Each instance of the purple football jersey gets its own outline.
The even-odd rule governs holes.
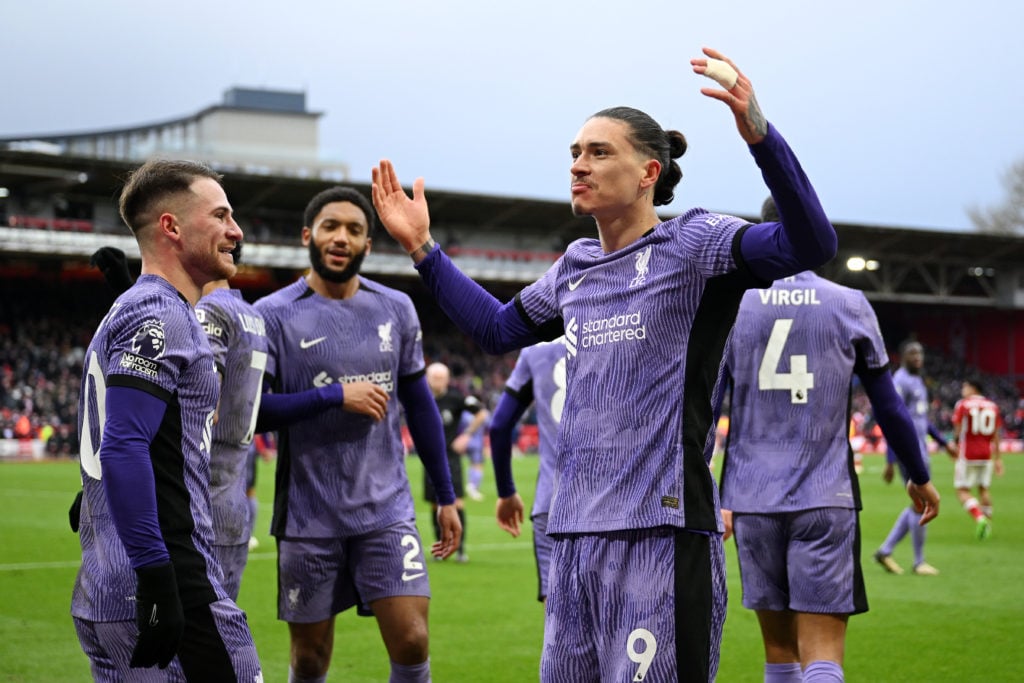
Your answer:
[[[715,394],[720,390],[722,352],[743,292],[757,280],[739,264],[739,237],[745,224],[741,219],[695,209],[658,225],[626,248],[605,254],[598,239],[578,239],[544,276],[517,295],[528,318],[543,329],[561,323],[566,339],[567,389],[556,466],[559,479],[549,515],[549,533],[597,532],[668,525],[709,530],[718,529],[717,492],[708,467],[713,447]]]
[[[539,469],[531,515],[548,514],[554,489],[554,463],[557,452],[558,434],[566,397],[566,351],[564,337],[550,342],[544,342],[522,349],[504,389],[514,395],[521,403],[528,404],[532,400],[536,407],[539,444]]]
[[[133,287],[120,296],[100,324],[86,352],[79,412],[83,498],[79,536],[82,549],[82,562],[73,592],[72,615],[92,621],[135,620],[134,598],[136,578],[110,515],[103,484],[102,438],[106,416],[105,399],[107,386],[123,386],[145,391],[167,402],[167,412],[150,447],[162,535],[175,567],[182,603],[187,608],[226,598],[220,585],[220,570],[211,553],[212,531],[209,494],[211,429],[218,393],[218,379],[211,351],[191,305],[165,280],[155,275],[142,275]]]
[[[280,430],[272,534],[288,538],[330,538],[359,535],[414,517],[414,507],[406,473],[400,429],[400,404],[396,396],[399,382],[424,372],[422,335],[417,315],[409,296],[360,276],[360,287],[352,298],[337,300],[325,298],[313,292],[303,278],[254,304],[266,319],[269,348],[267,370],[276,392],[294,393],[337,382],[370,381],[390,393],[386,417],[380,423],[366,416],[333,409]]]
[[[769,289],[750,290],[744,297],[727,352],[727,365],[733,381],[729,430],[722,480],[722,506],[737,512],[764,513],[797,511],[820,507],[860,508],[859,492],[848,438],[851,382],[855,366],[879,371],[888,365],[888,357],[875,314],[862,292],[835,284],[808,271],[776,282]]]
[[[903,401],[913,422],[918,438],[922,455],[928,453],[926,438],[929,424],[928,415],[928,408],[929,404],[927,388],[921,375],[911,373],[901,366],[893,375],[893,381],[897,392]],[[927,455],[924,459],[926,466],[930,463]],[[890,448],[890,460],[895,457]]]
[[[215,544],[232,545],[247,543],[250,535],[249,505],[246,493],[246,467],[249,449],[255,434],[256,420],[263,384],[263,376],[267,361],[267,344],[264,320],[251,304],[245,301],[238,290],[217,289],[203,297],[197,304],[196,314],[205,331],[221,376],[221,389],[216,421],[212,433],[210,486]]]

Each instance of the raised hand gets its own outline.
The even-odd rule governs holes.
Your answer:
[[[133,280],[127,264],[127,257],[121,249],[110,246],[102,246],[90,258],[90,265],[99,269],[103,274],[108,283],[118,294],[122,293],[132,286]]]
[[[707,87],[701,89],[701,94],[725,102],[734,113],[739,133],[748,144],[756,144],[762,141],[767,133],[767,122],[756,100],[751,82],[732,61],[716,50],[704,46],[703,51],[706,57],[690,59],[694,73],[705,75],[708,69],[708,58],[722,61],[737,72],[737,79],[733,87],[719,89]]]
[[[379,217],[386,230],[409,254],[431,240],[429,230],[430,222],[428,208],[424,191],[424,181],[422,177],[416,179],[413,186],[413,196],[411,200],[400,184],[392,164],[387,160],[381,160],[378,167],[372,169],[372,199]]]

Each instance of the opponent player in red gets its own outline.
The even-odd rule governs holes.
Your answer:
[[[978,378],[970,377],[963,381],[961,391],[962,399],[955,405],[953,421],[959,444],[959,454],[955,465],[954,482],[959,500],[967,512],[974,518],[976,525],[975,534],[980,541],[988,538],[991,533],[992,506],[990,489],[993,471],[1002,477],[1004,468],[999,449],[999,437],[1002,421],[997,404],[983,395],[983,388]],[[972,487],[977,489],[977,498],[972,495]]]

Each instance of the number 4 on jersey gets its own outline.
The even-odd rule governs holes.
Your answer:
[[[774,324],[758,372],[758,389],[763,390],[790,390],[792,404],[807,404],[809,390],[814,388],[814,374],[807,371],[807,356],[802,354],[789,356],[789,373],[778,372],[779,364],[793,323],[793,319],[777,319]]]

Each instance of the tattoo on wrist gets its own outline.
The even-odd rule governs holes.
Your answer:
[[[760,136],[767,135],[767,122],[752,94],[746,115],[747,125],[751,131]]]
[[[434,248],[436,244],[432,238],[428,238],[427,241],[409,253],[414,261],[420,260],[426,257]]]

